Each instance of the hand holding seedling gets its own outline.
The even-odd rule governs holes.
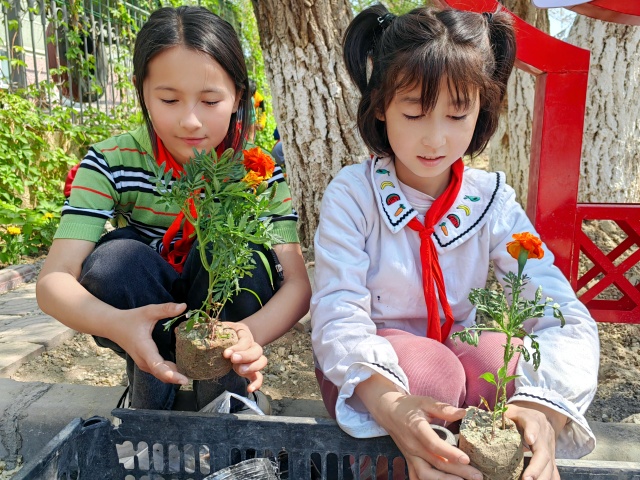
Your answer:
[[[378,424],[388,432],[406,459],[410,479],[462,478],[468,480],[482,480],[482,473],[469,465],[469,457],[463,452],[440,438],[429,424],[438,419],[453,422],[460,420],[465,415],[465,410],[436,400],[430,397],[407,394],[401,391],[388,379],[376,374],[356,387],[356,393]],[[457,476],[457,477],[442,476],[442,472]]]
[[[549,408],[539,404],[528,402],[513,402],[508,405],[506,416],[514,422],[522,432],[524,441],[531,451],[532,456],[528,466],[522,475],[522,479],[551,480],[561,480],[555,462],[555,447],[557,434],[561,431],[566,421],[565,416]]]
[[[140,370],[151,374],[163,382],[184,385],[188,383],[188,378],[178,372],[175,363],[163,359],[159,353],[158,348],[152,337],[152,333],[158,321],[178,315],[185,310],[186,304],[167,303],[156,305],[150,305],[128,310],[118,310],[118,320],[111,323],[112,327],[109,338],[126,351],[128,355],[132,358]]]
[[[238,338],[238,342],[224,351],[223,356],[231,361],[233,368],[239,376],[247,378],[250,382],[247,389],[249,393],[256,391],[262,386],[263,376],[260,371],[267,365],[267,359],[263,354],[263,348],[257,343],[256,343],[248,326],[241,322],[221,322],[224,326],[234,329]]]

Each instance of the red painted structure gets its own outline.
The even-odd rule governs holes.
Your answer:
[[[637,0],[593,0],[593,1],[575,6],[569,8],[577,13],[594,18],[611,22],[625,24],[636,25],[640,25],[640,2]]]
[[[626,272],[640,261],[640,248],[620,262],[616,262],[631,247],[640,247],[640,204],[586,204],[577,202],[590,52],[550,36],[528,24],[514,15],[517,38],[517,66],[536,76],[528,194],[527,213],[539,233],[556,257],[556,264],[563,272],[597,321],[624,323],[640,323],[640,283],[634,286],[625,276]],[[627,238],[608,254],[602,253],[582,230],[584,220],[612,220],[626,233]],[[597,11],[622,14],[629,24],[630,17],[640,16],[640,2],[630,2],[626,0],[596,0],[592,2],[598,8],[589,11],[594,15]],[[496,0],[438,0],[441,4],[464,10],[480,12],[495,11],[499,4]],[[595,298],[610,285],[614,285],[623,295],[617,300],[604,300]],[[578,270],[581,251],[594,265],[581,277]],[[621,4],[625,4],[625,11],[615,11]]]

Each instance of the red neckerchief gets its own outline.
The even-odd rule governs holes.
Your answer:
[[[461,186],[464,167],[462,160],[458,159],[451,167],[451,180],[445,191],[436,199],[425,215],[425,225],[421,224],[415,216],[407,225],[419,233],[421,241],[420,254],[422,266],[423,286],[427,310],[427,337],[443,343],[448,337],[454,321],[453,315],[447,299],[444,281],[435,246],[432,239],[432,235],[437,221],[443,217],[453,204],[458,195]],[[445,324],[441,328],[438,304],[438,297],[443,308],[445,319]],[[438,293],[437,297],[433,287],[435,283]]]
[[[187,220],[181,211],[169,227],[165,233],[162,240],[163,247],[161,251],[161,255],[178,273],[182,272],[187,257],[195,239],[195,229],[191,223]],[[156,142],[157,146],[156,161],[159,166],[165,164],[165,173],[172,169],[173,171],[172,175],[175,179],[184,172],[183,166],[174,159],[171,154],[166,148],[160,138],[156,134]],[[188,203],[191,214],[195,219],[196,213],[193,201],[189,198]],[[182,238],[175,241],[174,240],[181,227],[182,229]],[[216,150],[219,156],[221,155],[223,147],[221,144]]]

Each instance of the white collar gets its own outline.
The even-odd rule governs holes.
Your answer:
[[[487,220],[490,212],[496,204],[497,194],[504,186],[503,174],[470,169],[468,167],[464,169],[463,182],[459,193],[451,208],[436,224],[433,234],[436,246],[441,249],[458,245],[477,231]],[[378,208],[383,221],[390,231],[395,234],[404,228],[418,213],[408,201],[406,196],[400,188],[393,160],[389,157],[380,158],[375,156],[371,162],[370,173],[372,184],[377,197]]]

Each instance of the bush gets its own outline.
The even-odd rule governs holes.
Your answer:
[[[63,188],[68,171],[79,162],[89,145],[133,126],[138,118],[129,114],[130,109],[125,106],[109,115],[91,108],[84,109],[82,126],[76,123],[77,112],[71,107],[54,106],[49,114],[39,109],[30,98],[37,98],[32,89],[16,93],[0,92],[0,264],[9,264],[18,262],[21,256],[31,256],[48,249],[59,220],[61,207],[64,201]]]

